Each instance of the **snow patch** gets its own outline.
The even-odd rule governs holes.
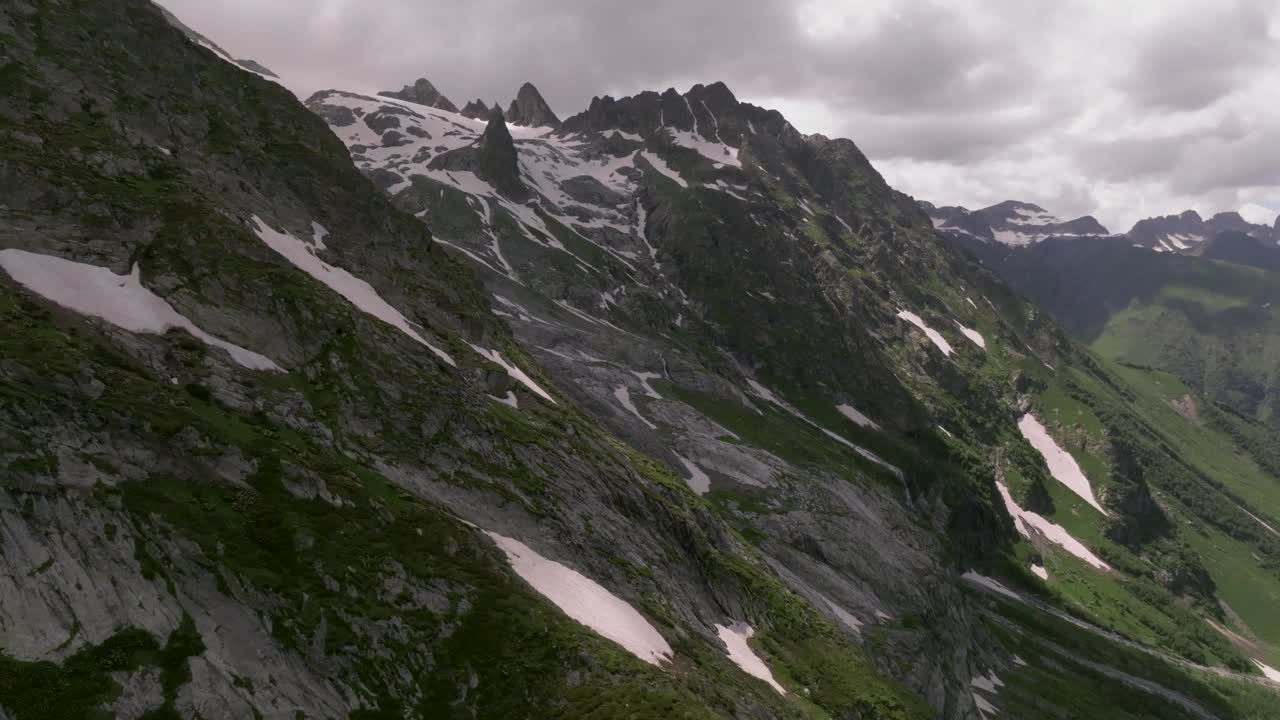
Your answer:
[[[646,151],[640,151],[640,155],[656,170],[671,179],[683,188],[687,188],[688,184],[678,172],[672,168],[660,157],[653,153]]]
[[[823,600],[837,618],[850,629],[859,634],[863,623],[856,617],[839,605],[825,596],[818,593],[819,598]]]
[[[621,406],[642,421],[648,428],[656,430],[657,426],[644,417],[639,411],[630,396],[629,389],[624,385],[618,385],[612,393]]]
[[[1022,435],[1043,457],[1053,477],[1106,516],[1110,515],[1096,499],[1090,482],[1072,456],[1058,445],[1034,415],[1027,413],[1020,419],[1018,426]]]
[[[773,392],[753,379],[748,379],[748,384],[753,394],[779,407],[812,427],[816,428],[829,437],[859,454],[866,459],[887,469],[897,476],[901,478],[903,474],[901,469],[886,461],[870,451],[852,442],[840,435],[818,424],[796,409],[776,396]]]
[[[747,641],[754,635],[754,629],[746,623],[734,623],[728,626],[715,625],[719,639],[726,645],[728,657],[746,673],[764,681],[781,694],[785,695],[786,691],[773,677],[771,672],[764,662],[750,647]]]
[[[977,331],[967,327],[958,322],[953,320],[960,330],[962,334],[976,345],[985,350],[986,348],[985,338]]]
[[[645,662],[656,665],[671,659],[673,652],[664,638],[638,611],[597,583],[571,568],[542,556],[520,542],[493,532],[485,532],[506,555],[514,571],[532,587],[562,610],[565,614],[627,650]]]
[[[1031,572],[1043,580],[1048,581],[1049,576],[1046,568],[1040,565],[1032,564],[1030,567]]]
[[[1021,225],[1041,225],[1058,224],[1062,222],[1056,217],[1046,212],[1042,211],[1031,210],[1026,208],[1014,208],[1015,216],[1007,219],[1009,223]]]
[[[495,349],[488,349],[475,345],[470,345],[474,351],[486,359],[504,368],[509,376],[523,384],[531,391],[553,404],[557,404],[555,400],[520,368],[514,364],[509,362],[503,358],[500,352]]]
[[[992,672],[985,676],[979,675],[971,679],[971,686],[989,693],[997,693],[999,687],[1003,687],[1004,683]]]
[[[489,398],[495,401],[513,408],[518,408],[518,400],[513,391],[508,390],[504,398],[491,395],[488,395]]]
[[[997,708],[984,698],[975,692],[971,693],[975,703],[984,719],[988,716],[998,714]]]
[[[753,379],[748,379],[747,381],[754,394],[765,400],[786,408],[786,404],[780,399],[770,390]]]
[[[924,332],[927,337],[948,357],[954,350],[942,335],[927,325],[919,316],[912,312],[905,310],[900,310],[897,316],[907,321]]]
[[[984,587],[997,593],[1018,601],[1023,599],[1014,592],[995,579],[978,573],[973,571],[967,571],[960,576],[965,580],[977,585]]]
[[[705,495],[710,489],[710,477],[696,464],[678,453],[674,453],[676,457],[686,469],[690,475],[686,482],[692,491],[698,495]]]
[[[661,379],[662,375],[656,373],[645,371],[631,371],[633,375],[639,379],[644,389],[646,395],[654,399],[663,399],[661,395],[647,382],[652,379]]]
[[[1098,569],[1109,570],[1110,566],[1097,556],[1065,529],[1040,515],[1023,509],[1017,505],[1007,487],[1003,482],[996,481],[997,488],[1004,502],[1007,512],[1014,518],[1016,530],[1026,537],[1031,538],[1030,528],[1034,528],[1050,541],[1060,546],[1069,553],[1083,560]]]
[[[0,251],[0,266],[17,282],[33,292],[58,305],[83,315],[97,317],[132,333],[162,334],[173,328],[182,329],[209,345],[226,350],[234,361],[248,369],[284,371],[267,357],[210,335],[174,309],[168,302],[141,284],[139,266],[134,263],[130,275],[117,275],[107,268],[76,262],[59,257],[10,248]]]
[[[358,309],[377,318],[401,331],[412,339],[426,347],[451,367],[456,367],[456,363],[448,353],[432,345],[415,330],[412,323],[386,301],[365,281],[356,277],[344,269],[326,263],[314,254],[324,245],[317,245],[298,239],[287,233],[275,231],[255,214],[251,223],[260,239],[296,267],[335,291]],[[323,235],[316,240],[322,243]]]
[[[1264,675],[1268,679],[1274,682],[1280,682],[1280,671],[1261,662],[1255,659],[1253,661]]]
[[[836,409],[843,415],[859,426],[880,430],[880,426],[858,410],[847,404],[836,405]]]

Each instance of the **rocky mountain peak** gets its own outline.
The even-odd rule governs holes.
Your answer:
[[[520,178],[517,151],[501,110],[496,104],[487,111],[487,124],[482,134],[470,144],[443,152],[430,160],[427,166],[431,169],[472,172],[508,197],[522,200],[528,196],[528,189]]]
[[[451,112],[458,112],[457,107],[446,97],[442,94],[425,78],[419,78],[411,85],[407,85],[398,91],[379,91],[379,95],[395,98]]]
[[[490,111],[490,107],[482,100],[478,98],[469,102],[460,110],[460,114],[473,119],[484,120],[488,118]]]
[[[506,113],[506,119],[514,124],[535,127],[544,126],[558,128],[562,123],[532,83],[526,82],[519,88],[516,98],[512,100]]]
[[[1108,230],[1092,216],[1087,215],[1065,221],[1036,204],[1024,201],[1008,200],[974,211],[961,207],[935,207],[931,205],[922,205],[936,227],[988,240],[995,240],[1008,245],[1025,245],[1053,237],[1101,236],[1110,234]]]
[[[475,145],[478,152],[478,165],[476,171],[478,175],[509,195],[520,196],[525,195],[526,189],[519,176],[518,155],[512,138],[500,109],[495,105],[490,111],[486,128]]]
[[[1148,218],[1138,221],[1127,235],[1134,243],[1148,247],[1160,252],[1174,252],[1184,254],[1201,254],[1205,241],[1223,233],[1242,233],[1267,243],[1280,238],[1280,231],[1266,225],[1249,223],[1236,211],[1219,212],[1204,220],[1196,210],[1187,210],[1179,214]]]

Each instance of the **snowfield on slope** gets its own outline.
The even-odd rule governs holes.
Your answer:
[[[315,254],[317,250],[323,249],[322,237],[314,244],[298,239],[287,233],[274,230],[264,221],[254,214],[252,222],[255,232],[262,241],[296,267],[336,292],[361,311],[385,322],[427,348],[448,365],[456,368],[456,363],[448,353],[431,344],[416,331],[411,322],[386,301],[365,281],[356,277],[346,270],[326,263]]]
[[[55,256],[12,249],[0,250],[0,266],[17,282],[33,292],[58,305],[80,314],[99,318],[130,332],[161,335],[171,329],[182,329],[206,344],[226,350],[233,360],[248,369],[284,371],[267,357],[210,335],[178,312],[165,300],[141,284],[139,265],[134,264],[130,275],[117,275],[107,268],[76,262]]]
[[[637,418],[649,428],[656,430],[657,426],[644,417],[634,403],[630,395],[629,389],[624,385],[618,385],[613,392],[614,397],[622,407]]]
[[[643,661],[656,665],[671,660],[673,651],[661,634],[633,607],[581,573],[539,554],[517,540],[493,532],[485,531],[506,556],[514,571],[532,587],[562,610],[565,614],[627,650]]]
[[[877,430],[881,429],[879,425],[855,408],[848,404],[840,404],[835,407],[840,413],[858,425],[864,427]]]
[[[963,335],[977,346],[985,350],[986,346],[985,338],[976,330],[965,326],[958,321],[953,320],[960,330]]]
[[[1091,483],[1072,456],[1057,444],[1045,428],[1033,414],[1027,413],[1020,419],[1018,426],[1023,437],[1038,451],[1045,461],[1053,477],[1104,515],[1109,516],[1094,495]]]
[[[470,345],[475,352],[491,362],[500,366],[506,371],[508,375],[522,384],[531,391],[553,404],[557,404],[550,394],[529,377],[521,368],[503,358],[500,352],[495,349],[488,349],[475,345]]]
[[[909,311],[900,309],[897,316],[915,326],[923,332],[933,344],[939,348],[946,357],[953,353],[953,348],[943,336],[924,322],[921,317],[914,313]]]
[[[728,626],[716,624],[715,627],[720,640],[726,645],[728,657],[746,673],[766,682],[781,694],[785,695],[786,691],[774,678],[770,670],[763,660],[750,648],[748,641],[754,634],[754,629],[746,623],[734,623]]]
[[[1251,661],[1255,663],[1267,679],[1276,682],[1280,682],[1280,670],[1277,670],[1255,659]]]
[[[1034,528],[1052,542],[1058,545],[1071,554],[1083,560],[1098,569],[1109,570],[1110,566],[1091,551],[1064,528],[1036,513],[1022,509],[1014,500],[1006,485],[998,480],[996,484],[1007,511],[1014,518],[1016,529],[1027,538],[1033,537],[1029,528]]]
[[[653,153],[648,151],[641,151],[639,154],[657,171],[671,179],[683,188],[687,188],[688,184],[681,175],[667,164],[665,160]]]
[[[676,457],[689,473],[690,477],[686,479],[686,483],[695,494],[700,495],[705,495],[710,489],[711,483],[711,479],[702,468],[692,461],[683,456],[678,453],[674,453]]]

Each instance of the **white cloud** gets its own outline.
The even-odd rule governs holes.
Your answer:
[[[1247,203],[1239,208],[1239,214],[1247,221],[1252,223],[1271,226],[1275,224],[1280,213],[1280,201],[1276,201],[1273,205],[1269,207],[1255,203]]]

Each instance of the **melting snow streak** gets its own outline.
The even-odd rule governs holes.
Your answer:
[[[317,245],[300,240],[289,234],[276,231],[255,215],[252,223],[257,234],[261,240],[296,267],[335,291],[358,309],[396,328],[431,351],[450,366],[456,367],[456,363],[448,353],[432,345],[414,329],[412,323],[378,294],[371,285],[342,268],[330,265],[314,254],[322,246],[323,237],[317,238]]]
[[[1052,476],[1104,515],[1109,515],[1095,497],[1090,482],[1072,456],[1057,444],[1044,427],[1031,413],[1027,413],[1019,421],[1019,429],[1024,438],[1041,454],[1049,468]]]
[[[540,555],[521,542],[492,532],[486,532],[506,555],[514,571],[531,586],[572,618],[622,647],[646,662],[656,665],[671,658],[672,650],[661,634],[635,609],[599,584],[570,568]]]
[[[919,316],[912,312],[904,310],[899,310],[898,317],[905,320],[918,328],[948,357],[954,350],[947,341],[941,334],[927,325]]]
[[[282,371],[280,367],[264,356],[210,335],[179,313],[165,300],[141,284],[139,267],[135,264],[129,275],[116,275],[110,269],[16,249],[0,250],[0,265],[16,282],[56,304],[83,315],[97,317],[133,333],[162,334],[173,328],[182,329],[209,345],[226,350],[235,362],[249,369]]]
[[[762,659],[754,653],[747,642],[754,634],[754,630],[751,626],[744,623],[735,623],[729,626],[715,625],[719,637],[726,647],[729,658],[745,672],[768,683],[779,693],[785,695],[786,691],[773,677],[771,672]]]

